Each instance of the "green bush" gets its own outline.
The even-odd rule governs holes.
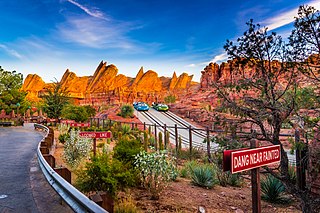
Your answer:
[[[123,105],[120,110],[119,116],[120,114],[120,116],[125,118],[129,117],[133,117],[134,109],[131,105]]]
[[[184,149],[178,150],[178,158],[180,159],[184,159],[186,160],[191,158],[194,159],[200,159],[202,158],[204,154],[203,151],[200,150],[196,148],[192,148],[191,152],[191,154],[189,149]]]
[[[92,157],[91,161],[86,163],[84,170],[78,171],[76,183],[76,187],[83,192],[104,191],[108,192],[111,196],[115,196],[117,191],[124,188],[128,186],[134,186],[136,183],[136,177],[135,173],[131,170],[124,169],[123,163],[117,160],[111,158],[108,154],[103,153]]]
[[[167,103],[175,103],[176,101],[176,97],[173,95],[168,95],[170,96],[166,96],[164,99],[164,102]]]
[[[143,186],[148,189],[152,196],[152,199],[159,199],[160,194],[167,186],[168,182],[176,179],[178,173],[174,165],[174,161],[168,157],[165,153],[159,152],[148,153],[144,151],[135,156],[134,166],[138,169],[141,179]]]
[[[121,138],[113,149],[114,151],[113,157],[116,159],[125,163],[128,163],[132,165],[135,158],[134,156],[141,152],[143,148],[143,147],[139,140],[134,140],[136,139],[131,140],[126,138]]]
[[[58,138],[59,141],[64,144],[70,137],[69,133],[63,133],[65,134],[60,134]]]
[[[261,191],[263,192],[262,199],[272,203],[283,203],[288,202],[288,198],[284,197],[283,194],[285,191],[285,187],[280,180],[271,175],[268,175],[266,178],[262,179],[261,184]]]
[[[192,182],[194,185],[206,188],[212,188],[217,182],[216,175],[216,171],[212,165],[208,164],[203,164],[205,165],[198,165],[190,168],[190,174]]]
[[[63,106],[61,117],[67,119],[74,120],[77,122],[84,122],[88,120],[90,116],[94,115],[95,113],[95,111],[92,107],[88,106],[79,106],[70,104]],[[94,112],[92,111],[94,110]]]

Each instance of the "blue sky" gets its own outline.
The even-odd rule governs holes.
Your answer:
[[[60,79],[67,68],[74,72],[79,76],[92,75],[101,60],[114,64],[118,67],[120,73],[134,78],[140,67],[144,66],[145,71],[150,69],[158,72],[159,76],[171,77],[175,70],[179,76],[183,71],[194,75],[194,80],[199,82],[202,69],[211,61],[219,63],[227,59],[223,47],[227,39],[235,39],[241,35],[246,28],[245,23],[252,18],[256,22],[286,37],[291,33],[293,17],[297,14],[298,5],[305,4],[312,5],[320,10],[320,0],[266,0],[262,1],[250,0],[17,0],[13,1],[0,1],[1,12],[0,17],[0,66],[7,70],[15,70],[22,73],[25,77],[30,73],[35,73],[41,76],[47,83],[55,78]]]

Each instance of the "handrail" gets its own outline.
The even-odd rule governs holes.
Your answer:
[[[49,130],[47,127],[39,124],[34,124],[34,127],[42,129],[46,131],[46,135],[40,142],[38,145],[37,153],[40,166],[41,169],[48,182],[55,190],[66,203],[76,212],[81,212],[108,213],[108,212],[88,198],[69,183],[65,180],[57,173],[50,166],[44,158],[40,150],[41,143],[44,138],[48,136]]]

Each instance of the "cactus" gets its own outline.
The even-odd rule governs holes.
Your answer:
[[[170,141],[169,138],[170,140],[170,135],[169,131],[166,131],[165,144],[165,149],[167,149],[170,142]]]
[[[144,141],[143,139],[144,145],[144,150],[147,151],[148,147],[148,134],[145,130],[144,133]]]
[[[119,141],[122,137],[122,132],[119,131],[118,134],[118,139]]]
[[[163,150],[164,149],[163,145],[162,132],[159,132],[159,140],[158,138],[159,142],[159,150]]]
[[[180,153],[182,148],[182,141],[181,136],[179,136],[178,143],[178,153]]]

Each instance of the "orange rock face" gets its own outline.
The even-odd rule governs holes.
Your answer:
[[[26,78],[22,87],[21,90],[27,92],[27,94],[26,98],[31,101],[37,102],[41,99],[39,97],[38,99],[39,92],[45,87],[45,83],[40,76],[39,76],[35,74],[29,74]]]
[[[102,61],[96,69],[93,76],[89,76],[79,77],[74,73],[68,70],[64,74],[60,82],[62,84],[62,88],[66,89],[72,97],[80,100],[80,104],[93,104],[126,102],[139,101],[145,101],[149,102],[158,101],[163,101],[163,99],[168,93],[185,89],[195,84],[192,80],[193,76],[184,73],[177,77],[175,72],[172,78],[163,77],[159,77],[155,71],[150,70],[144,73],[143,66],[138,72],[135,78],[131,78],[121,74],[118,74],[118,68],[114,65],[109,65],[105,62]],[[45,90],[46,85],[40,77],[36,75],[28,75],[23,84],[22,90],[28,92],[28,98],[39,100],[38,95],[41,90]]]

